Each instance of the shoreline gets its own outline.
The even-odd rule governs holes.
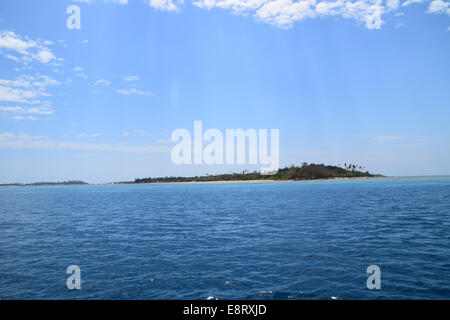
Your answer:
[[[366,181],[387,180],[427,180],[434,179],[432,180],[450,179],[450,175],[430,175],[428,176],[386,176],[364,177],[340,177],[316,179],[294,180],[234,180],[212,181],[200,181],[178,182],[165,182],[143,183],[125,183],[121,182],[97,183],[55,185],[33,185],[29,184],[17,185],[13,184],[9,185],[0,185],[0,188],[15,187],[72,187],[95,186],[112,186],[116,185],[119,186],[130,185],[128,186],[149,185],[212,185],[235,184],[255,184],[278,183],[299,183],[322,182],[333,182],[354,181],[358,181],[362,180]]]
[[[435,180],[444,179],[450,179],[450,175],[431,175],[429,176],[385,176],[363,177],[342,177],[328,178],[316,179],[294,180],[244,180],[202,181],[178,182],[165,182],[143,183],[121,183],[91,184],[92,185],[121,185],[119,186],[128,185],[132,186],[145,185],[209,185],[220,184],[218,185],[227,184],[254,184],[263,183],[261,184],[270,183],[299,183],[322,182],[336,182],[351,181],[368,180],[372,181],[379,180],[420,180],[437,179]]]
[[[105,185],[182,185],[203,184],[207,185],[208,184],[246,184],[269,183],[294,183],[301,182],[299,183],[310,182],[338,181],[349,180],[370,180],[374,179],[391,178],[383,176],[384,177],[344,177],[328,178],[316,179],[294,180],[269,180],[271,179],[263,180],[232,180],[210,181],[200,181],[178,182],[165,182],[143,183],[109,183]],[[103,185],[102,183],[97,185]]]

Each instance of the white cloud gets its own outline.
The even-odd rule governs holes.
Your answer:
[[[34,41],[33,41],[27,37],[24,39],[22,39],[12,31],[0,31],[0,48],[4,48],[15,51],[23,55],[27,55],[29,54],[28,50],[36,46],[38,44]]]
[[[103,2],[108,2],[120,4],[127,4],[128,2],[128,0],[103,0]]]
[[[333,152],[321,150],[289,150],[284,153],[288,154],[301,155],[305,156],[316,155],[329,155],[333,154]]]
[[[54,113],[54,112],[50,105],[46,104],[36,107],[30,107],[26,108],[21,106],[0,106],[0,112],[3,118],[11,119],[16,120],[39,120],[36,115],[42,116],[43,115],[50,115]]]
[[[448,2],[441,0],[433,0],[430,4],[427,11],[429,13],[442,14],[446,14],[450,16],[450,2]]]
[[[289,29],[297,22],[307,19],[313,19],[328,16],[333,16],[356,20],[359,24],[363,24],[369,29],[380,29],[384,22],[381,16],[392,13],[395,16],[399,16],[404,13],[393,13],[402,6],[407,6],[411,4],[424,2],[426,0],[406,0],[402,4],[400,0],[337,0],[333,1],[319,0],[191,0],[192,4],[199,8],[209,10],[216,8],[231,11],[232,14],[237,14],[245,16],[251,16],[257,21],[270,24],[280,28]],[[181,8],[184,4],[184,0],[145,0],[149,6],[161,11],[180,12]],[[431,13],[444,13],[450,15],[449,2],[442,0],[432,0],[428,12]],[[103,2],[112,2],[122,4],[128,3],[128,0],[103,0]],[[79,2],[92,3],[94,0],[75,0]],[[402,25],[396,21],[396,26]]]
[[[10,113],[19,114],[33,114],[46,115],[53,114],[54,112],[51,108],[51,107],[47,105],[44,105],[40,107],[25,108],[20,106],[0,106],[0,112]]]
[[[296,1],[292,0],[193,0],[193,4],[198,7],[209,10],[213,8],[219,8],[229,10],[234,14],[251,15],[258,21],[264,22],[282,28],[291,28],[295,22],[310,18],[315,18],[323,16],[339,16],[354,19],[361,23],[364,23],[370,29],[379,29],[382,23],[381,16],[385,12],[398,9],[399,4],[399,0],[386,0],[386,4],[381,0],[359,0],[355,1],[345,0],[328,1],[306,0],[300,0]]]
[[[24,133],[20,133],[18,134],[9,132],[0,133],[0,148],[25,149],[65,150],[77,150],[105,152],[121,152],[144,153],[167,152],[171,149],[167,146],[139,145],[113,144],[97,144],[80,142],[66,141],[59,141],[44,137],[31,135]]]
[[[359,137],[364,139],[368,139],[376,143],[377,144],[381,144],[397,140],[407,139],[403,136],[396,136],[392,135],[390,136],[386,135],[384,136],[359,136]],[[411,140],[410,138],[409,140]]]
[[[0,79],[0,102],[16,103],[21,104],[37,104],[41,103],[40,98],[52,96],[45,91],[48,86],[60,85],[60,82],[48,76],[38,74],[34,76],[28,75],[23,75],[11,80],[9,79]],[[50,102],[46,101],[40,106],[35,107],[13,106],[0,106],[0,111],[3,117],[16,119],[17,120],[38,120],[33,116],[24,116],[24,114],[46,115],[53,114],[54,112],[50,105]]]
[[[304,20],[327,16],[333,16],[356,20],[361,24],[365,24],[368,29],[380,29],[383,23],[382,16],[391,13],[396,16],[404,15],[402,13],[394,13],[402,6],[407,6],[411,4],[424,2],[426,0],[406,0],[401,4],[401,0],[337,0],[333,1],[319,0],[192,0],[193,5],[203,9],[210,10],[214,8],[229,10],[234,14],[239,14],[245,16],[252,16],[258,21],[270,24],[285,29],[291,28],[296,22]],[[445,13],[450,15],[449,6],[449,2],[442,0],[433,0],[430,5],[428,12],[433,13]]]
[[[128,0],[102,0],[103,2],[107,2],[119,4],[127,4],[128,2]],[[81,3],[92,4],[93,2],[93,0],[73,0],[76,2]]]
[[[83,132],[78,134],[77,134],[73,137],[78,138],[93,138],[98,137],[102,134],[98,133],[90,134]]]
[[[123,89],[117,90],[117,93],[121,94],[130,95],[134,94],[137,95],[154,95],[154,93],[147,91],[141,91],[134,88],[130,88],[128,89]]]
[[[125,137],[133,136],[142,137],[148,137],[152,136],[152,134],[144,130],[135,130],[131,132],[123,132],[122,136]]]
[[[47,63],[52,60],[56,58],[51,51],[47,48],[42,48],[44,49],[40,49],[39,52],[35,55],[35,59],[36,59],[41,62],[46,64]]]
[[[399,7],[400,1],[398,0],[387,0],[386,3],[387,8],[390,10],[397,10]]]
[[[0,101],[5,102],[25,103],[28,104],[36,104],[40,102],[37,98],[42,95],[43,95],[41,91],[37,90],[26,90],[17,88],[7,87],[0,85]]]
[[[58,81],[48,76],[39,76],[36,78],[31,78],[35,80],[37,80],[32,83],[33,86],[42,87],[46,87],[50,85],[58,85],[62,84]]]
[[[108,86],[112,83],[108,80],[102,79],[97,80],[94,84],[96,86]]]
[[[315,0],[302,0],[295,2],[292,0],[276,0],[274,1],[270,1],[266,3],[256,11],[255,16],[257,19],[267,23],[281,27],[291,27],[294,22],[307,18],[311,18],[315,16],[315,9],[314,11]]]
[[[48,76],[42,75],[31,76],[29,75],[22,75],[12,80],[8,79],[0,79],[0,102],[9,102],[31,104],[40,104],[39,97],[47,97],[51,95],[46,92],[46,86],[60,85],[60,82]]]
[[[135,130],[134,129],[133,134],[137,136],[146,137],[150,136],[152,135],[144,130]]]
[[[28,80],[24,78],[18,78],[14,80],[0,79],[0,85],[3,85],[15,87],[29,87],[31,86],[31,82]]]
[[[13,51],[20,54],[21,57],[14,56],[8,53],[5,56],[10,59],[14,60],[17,62],[24,62],[37,61],[46,64],[53,60],[57,61],[61,61],[62,59],[56,57],[52,52],[47,46],[54,43],[50,41],[33,40],[26,36],[22,37],[11,31],[5,30],[0,31],[0,51]]]
[[[33,76],[27,75],[22,75],[13,80],[4,79],[0,79],[0,85],[15,87],[26,87],[28,88],[33,87],[37,87],[42,89],[48,86],[53,85],[59,85],[60,82],[48,76],[42,75]]]
[[[20,62],[20,59],[18,57],[8,54],[6,55],[5,56],[5,57],[12,60],[16,62]]]
[[[180,7],[184,2],[184,0],[177,1],[176,3],[172,0],[149,0],[149,5],[157,10],[166,11],[178,12],[180,11]]]
[[[375,138],[376,143],[384,143],[396,140],[404,139],[406,137],[400,136],[379,136]]]
[[[343,4],[343,0],[339,0],[334,2],[330,2],[324,1],[317,4],[315,9],[316,13],[323,15],[336,15],[342,7],[344,3]]]
[[[136,81],[140,79],[139,76],[125,76],[122,78],[126,81]]]
[[[17,116],[13,116],[12,119],[17,120],[32,120],[34,121],[39,119],[33,116],[27,116],[15,115]]]
[[[242,14],[246,15],[248,12],[253,11],[259,8],[266,3],[274,1],[270,0],[194,0],[193,3],[197,7],[209,10],[215,7],[219,7],[217,8],[232,10],[233,13],[238,14]]]
[[[87,74],[85,72],[85,68],[81,67],[82,66],[78,66],[73,69],[73,70],[75,73],[75,77],[87,79],[89,78]]]
[[[418,3],[420,3],[426,0],[407,0],[401,5],[403,6],[407,6],[411,4]]]
[[[175,142],[169,139],[158,139],[156,142],[156,143],[161,144],[168,144],[170,145],[175,143]]]

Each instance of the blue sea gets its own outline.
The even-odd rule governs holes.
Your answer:
[[[345,299],[450,299],[450,177],[436,178],[382,179],[301,182],[159,185],[104,185],[36,187],[0,187],[0,299]],[[75,264],[81,268],[81,290],[68,290],[66,268]],[[369,265],[378,265],[381,271],[381,289],[369,290],[366,285]]]

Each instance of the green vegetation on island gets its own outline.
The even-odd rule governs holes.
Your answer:
[[[256,171],[252,172],[244,171],[240,173],[219,174],[189,177],[168,177],[146,178],[138,178],[133,181],[135,182],[124,182],[127,183],[162,183],[185,182],[203,182],[226,181],[239,181],[262,180],[284,181],[295,180],[307,180],[326,179],[343,178],[368,177],[381,176],[371,174],[361,166],[350,164],[345,164],[343,168],[339,166],[330,166],[322,164],[312,164],[302,163],[301,167],[292,165],[278,170],[277,174],[271,175],[263,175],[259,172]]]

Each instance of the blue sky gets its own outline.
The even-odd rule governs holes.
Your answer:
[[[240,0],[218,1],[125,0],[43,1],[2,0],[0,4],[0,183],[79,179],[91,182],[129,180],[138,177],[214,173],[252,168],[248,166],[220,167],[203,165],[177,166],[171,163],[169,139],[172,131],[178,128],[193,130],[193,120],[202,120],[204,128],[280,129],[280,165],[298,164],[304,161],[332,164],[357,163],[374,172],[390,175],[450,174],[450,61],[450,2],[441,0],[425,1],[343,1]],[[71,30],[66,27],[67,7],[74,4],[81,8],[81,30]]]

